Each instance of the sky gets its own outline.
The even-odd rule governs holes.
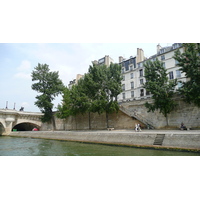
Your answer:
[[[137,54],[137,48],[143,48],[145,57],[149,57],[156,53],[156,45],[159,43],[0,43],[0,90],[1,94],[0,101],[0,108],[5,108],[8,103],[8,109],[13,109],[15,103],[15,109],[18,110],[23,106],[25,111],[37,112],[41,111],[34,105],[36,95],[41,95],[30,88],[33,83],[31,79],[31,73],[38,64],[48,64],[51,71],[59,71],[59,76],[66,87],[71,80],[75,79],[77,74],[86,74],[90,65],[92,65],[91,61],[100,59],[106,55],[109,55],[117,63],[119,56],[123,56],[124,58],[128,58]],[[62,98],[60,94],[54,101],[54,110],[56,110],[57,105],[61,102]],[[161,46],[167,46],[173,43],[160,43]]]
[[[199,42],[199,0],[188,1],[172,0],[165,1],[151,0],[136,1],[128,0],[121,1],[117,0],[75,0],[71,1],[65,0],[17,0],[0,1],[0,22],[1,26],[0,33],[0,109],[5,107],[8,100],[8,108],[13,109],[15,102],[17,111],[23,105],[26,111],[40,111],[34,104],[37,93],[31,89],[32,82],[30,75],[35,66],[39,63],[47,63],[52,71],[59,71],[59,75],[65,85],[75,78],[77,73],[86,73],[92,60],[96,60],[108,55],[117,62],[119,56],[129,57],[136,55],[137,48],[143,48],[146,58],[156,53],[156,46],[159,42],[163,46],[176,42]],[[191,165],[185,165],[185,160],[164,158],[166,162],[154,159],[145,157],[144,159],[133,157],[111,159],[112,162],[107,163],[107,159],[103,157],[99,163],[93,156],[91,160],[84,158],[66,160],[69,162],[63,162],[67,158],[52,159],[54,158],[36,160],[31,158],[17,158],[12,157],[3,161],[6,171],[9,166],[15,166],[18,172],[11,170],[3,176],[3,182],[15,178],[19,186],[24,185],[27,192],[39,182],[35,179],[27,182],[27,176],[23,176],[31,173],[35,177],[45,177],[42,187],[44,192],[52,188],[52,183],[58,183],[58,187],[53,186],[53,192],[41,194],[52,200],[60,194],[66,195],[59,189],[66,185],[66,180],[70,183],[74,181],[83,179],[86,186],[91,186],[92,181],[94,189],[102,187],[102,181],[96,180],[94,174],[98,171],[104,177],[108,177],[109,189],[110,193],[105,196],[117,199],[128,198],[132,195],[132,187],[136,188],[134,195],[142,199],[147,199],[156,186],[161,190],[171,184],[171,176],[177,177],[177,172],[184,175],[184,180],[192,182],[191,177],[196,177],[186,173],[189,166],[196,166],[200,163],[187,162]],[[152,179],[152,175],[160,171],[165,181],[160,186],[156,183],[145,185],[142,179]],[[187,193],[183,193],[185,199],[191,198],[191,194],[194,194],[194,183],[191,188],[187,186]],[[87,180],[81,176],[77,177],[77,166],[82,166],[84,162],[85,169],[79,172],[87,175]],[[151,161],[150,172],[141,177],[145,170],[144,166]],[[67,179],[57,175],[57,171],[67,174]],[[91,193],[86,199],[94,199],[95,193]],[[55,107],[61,100],[60,96],[55,102]],[[4,188],[4,192],[6,199],[9,192]],[[81,191],[88,188],[82,188],[83,184],[77,188]],[[28,194],[20,197],[22,199],[27,199]],[[86,193],[80,192],[80,199]],[[180,184],[180,191],[185,185]],[[133,185],[133,181],[141,184]],[[121,182],[127,183],[122,187]],[[180,199],[180,192],[176,196]],[[144,187],[148,192],[144,193]],[[119,188],[120,193],[115,191]],[[27,166],[27,162],[32,164]],[[131,167],[127,171],[127,166]],[[177,183],[175,187],[177,192]]]
[[[8,101],[8,109],[14,109],[14,103],[17,111],[22,105],[25,111],[30,111],[34,112],[39,110],[34,104],[37,92],[31,90],[31,73],[38,63],[43,64],[48,64],[51,71],[59,71],[59,75],[65,85],[68,85],[71,80],[75,79],[77,74],[82,74],[87,73],[91,61],[96,60],[108,55],[117,63],[119,55],[128,58],[131,56],[135,56],[137,52],[137,48],[143,48],[146,58],[156,53],[156,46],[159,42],[163,47],[170,45],[175,42],[188,42],[187,38],[191,35],[188,41],[193,42],[194,38],[199,38],[199,32],[195,30],[197,28],[195,20],[191,20],[187,25],[187,29],[182,30],[180,27],[185,27],[185,22],[189,20],[188,16],[182,15],[177,25],[174,15],[164,14],[171,10],[171,0],[162,8],[162,12],[158,8],[159,3],[157,0],[147,1],[140,1],[134,2],[134,7],[129,0],[119,1],[106,0],[96,1],[88,0],[84,1],[78,0],[71,1],[57,0],[27,1],[19,0],[17,3],[13,0],[8,0],[1,4],[0,21],[1,25],[0,40],[0,108],[5,108]],[[198,7],[193,6],[192,11],[194,19],[198,19]],[[188,4],[181,2],[181,8],[183,13],[188,12]],[[54,109],[61,101],[61,95],[54,102]],[[179,2],[173,2],[173,9],[179,8]],[[191,30],[191,26],[193,31],[188,34],[186,30]]]

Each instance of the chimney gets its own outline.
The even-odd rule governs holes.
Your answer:
[[[157,46],[157,54],[159,52],[162,47],[161,47],[159,43]]]
[[[97,65],[99,63],[97,62],[99,61],[96,60],[92,61],[93,66],[94,65]]]
[[[140,62],[144,61],[144,51],[142,49],[138,48],[137,49],[137,63]]]
[[[121,56],[119,56],[119,62],[120,64],[123,60],[123,57]]]

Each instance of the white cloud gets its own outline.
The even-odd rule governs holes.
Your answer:
[[[17,69],[17,71],[19,71],[18,73],[14,74],[15,79],[16,78],[30,80],[31,78],[31,63],[27,60],[23,60],[20,65]]]
[[[13,76],[16,78],[25,79],[30,80],[31,78],[31,77],[30,73],[18,72],[20,73],[17,73]]]
[[[27,60],[23,60],[21,63],[21,65],[16,69],[19,71],[24,71],[22,72],[26,71],[30,71],[31,67],[31,63]]]

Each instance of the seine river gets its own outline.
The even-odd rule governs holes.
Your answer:
[[[90,144],[75,142],[60,141],[54,140],[41,139],[25,138],[21,138],[5,136],[0,136],[0,156],[199,156],[200,153],[183,152],[175,151],[154,150],[150,149],[146,149],[127,147],[114,146],[95,144]]]

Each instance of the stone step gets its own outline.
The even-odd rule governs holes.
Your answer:
[[[155,139],[153,145],[162,145],[165,135],[166,134],[157,134]]]

